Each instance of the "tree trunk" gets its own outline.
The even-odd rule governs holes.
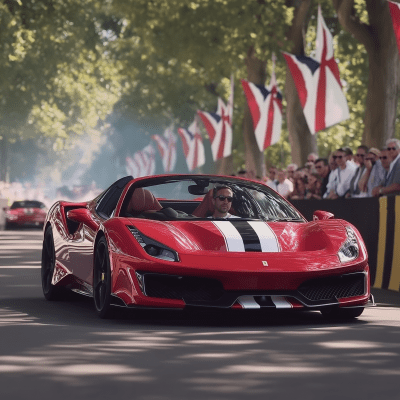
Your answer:
[[[216,161],[216,173],[220,175],[232,175],[234,171],[233,166],[233,159],[232,155],[227,157],[226,157]]]
[[[285,95],[287,104],[286,109],[286,115],[292,161],[300,166],[305,164],[308,154],[312,152],[317,153],[317,147],[316,136],[310,133],[293,79],[289,71],[287,71],[285,89]],[[299,55],[304,55],[304,42],[305,30],[308,23],[309,11],[311,4],[311,0],[304,0],[296,8],[294,18],[291,29],[288,36],[293,43],[292,54]]]
[[[400,67],[399,54],[389,11],[382,9],[379,17],[379,29],[374,33],[375,39],[375,45],[368,50],[369,62],[368,89],[366,103],[365,125],[362,140],[367,146],[380,148],[385,145],[386,140],[393,137],[395,132],[396,115],[399,87],[399,73]]]
[[[243,136],[245,148],[245,167],[247,171],[252,171],[255,176],[263,176],[263,170],[264,159],[263,152],[260,152],[256,139],[254,131],[253,122],[250,110],[246,101],[243,120]],[[248,52],[246,60],[247,72],[247,79],[248,81],[258,85],[265,85],[266,77],[266,62],[261,60],[256,57],[252,48]]]
[[[8,157],[8,142],[7,140],[4,136],[0,141],[0,181],[7,181],[7,171],[8,161],[7,163]]]
[[[388,5],[387,0],[366,0],[366,5],[369,18],[369,25],[364,24],[354,18],[353,13],[354,1],[333,0],[333,4],[338,14],[340,24],[360,42],[365,46],[369,60],[368,87],[364,119],[365,125],[362,140],[363,144],[379,148],[383,146],[386,140],[394,136],[398,95],[400,87],[400,64],[399,55]]]
[[[311,134],[306,121],[303,110],[301,106],[296,87],[293,79],[289,71],[287,71],[285,90],[285,95],[287,100],[286,113],[287,124],[291,149],[292,162],[293,162],[300,166],[304,165],[307,160],[307,156],[312,152],[317,153],[316,135]]]

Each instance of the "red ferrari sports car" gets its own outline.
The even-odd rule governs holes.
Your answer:
[[[12,227],[23,226],[32,226],[43,227],[45,219],[46,219],[47,209],[44,203],[34,200],[25,200],[23,201],[14,201],[10,208],[5,208],[5,229],[8,229]]]
[[[78,203],[57,201],[48,212],[44,228],[41,275],[44,297],[49,300],[57,299],[65,288],[93,297],[96,311],[103,318],[109,316],[115,306],[153,308],[211,307],[225,309],[295,309],[318,310],[326,317],[354,318],[360,316],[366,306],[373,304],[370,288],[368,257],[364,243],[357,229],[346,221],[335,219],[331,212],[315,211],[313,221],[309,222],[287,201],[263,183],[240,178],[209,175],[164,175],[134,179],[130,176],[120,179],[92,201]],[[228,186],[234,195],[229,197],[231,219],[211,218],[214,208],[213,190],[218,185]]]

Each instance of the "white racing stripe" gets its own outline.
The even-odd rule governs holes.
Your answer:
[[[285,297],[281,296],[271,296],[271,300],[272,300],[276,307],[281,309],[284,308],[292,308],[292,307],[291,303],[287,301]]]
[[[248,221],[249,224],[254,230],[258,236],[260,241],[262,252],[280,252],[280,246],[274,231],[270,228],[268,224],[262,221]]]
[[[220,230],[224,237],[226,242],[227,250],[231,252],[245,252],[244,242],[241,236],[237,230],[230,221],[213,221],[214,225]]]
[[[242,295],[244,296],[240,296],[237,300],[242,307],[246,309],[257,309],[261,308],[259,304],[255,301],[253,296],[249,295]]]
[[[261,252],[280,252],[280,248],[278,240],[273,230],[268,225],[268,224],[262,221],[245,221],[255,233],[254,237],[257,235],[261,248]],[[227,251],[232,252],[246,252],[244,239],[239,231],[231,221],[227,220],[228,221],[212,221],[222,234],[226,243]]]

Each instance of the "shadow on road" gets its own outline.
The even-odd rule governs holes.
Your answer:
[[[57,400],[126,397],[142,400],[193,399],[265,399],[266,395],[275,400],[296,397],[300,391],[304,395],[312,393],[312,398],[335,400],[339,397],[379,399],[382,393],[398,395],[398,384],[400,348],[398,341],[400,326],[381,326],[361,317],[359,321],[334,323],[325,321],[318,312],[301,313],[279,312],[258,313],[238,312],[172,311],[154,310],[150,311],[117,309],[114,319],[102,320],[97,317],[91,299],[73,295],[67,301],[49,302],[40,297],[4,298],[0,300],[0,388],[4,398],[25,399],[32,393],[42,399],[51,399],[57,394]],[[385,399],[397,398],[386,395]],[[348,396],[343,397],[343,390]]]

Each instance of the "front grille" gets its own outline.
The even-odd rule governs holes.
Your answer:
[[[313,301],[332,300],[351,297],[360,296],[365,293],[365,277],[364,273],[356,273],[354,274],[344,275],[339,277],[335,277],[315,279],[306,282],[301,285],[298,290],[303,296],[309,300]]]
[[[221,298],[224,293],[224,290],[221,282],[217,280],[204,278],[191,277],[173,276],[158,274],[144,274],[144,282],[145,294],[150,297],[164,298],[169,299],[182,299],[188,302],[199,302],[197,301],[208,302],[215,301]]]

